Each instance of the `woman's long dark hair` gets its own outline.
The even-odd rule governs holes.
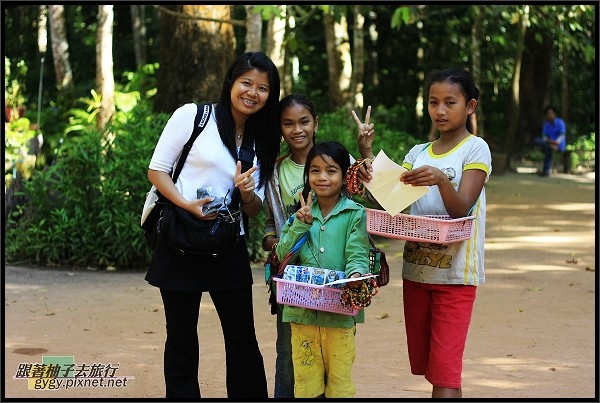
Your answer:
[[[467,103],[472,99],[478,100],[479,94],[480,92],[476,85],[472,76],[468,71],[457,68],[450,68],[442,70],[434,70],[429,77],[427,88],[429,93],[430,86],[434,83],[447,81],[453,84],[459,85]],[[467,118],[466,123],[466,129],[471,133],[473,133],[473,129],[471,120]]]
[[[258,186],[259,188],[265,185],[273,173],[275,162],[280,149],[281,134],[278,115],[278,104],[280,89],[280,79],[277,68],[270,58],[263,52],[246,52],[237,58],[228,69],[223,83],[221,95],[215,109],[215,114],[220,137],[232,156],[237,160],[235,137],[235,123],[231,111],[231,92],[232,86],[236,79],[246,72],[253,69],[267,73],[270,87],[269,94],[265,106],[255,113],[249,116],[246,122],[244,135],[254,139],[257,159],[260,163],[260,176]]]
[[[325,155],[331,158],[339,165],[342,172],[342,180],[346,179],[347,170],[350,166],[350,154],[346,147],[341,143],[337,141],[324,141],[315,144],[310,150],[307,156],[304,168],[304,187],[302,193],[304,200],[306,200],[311,189],[309,182],[309,175],[311,162],[316,157]],[[296,210],[300,209],[300,202],[297,203]],[[344,186],[341,191],[344,195],[345,188]]]

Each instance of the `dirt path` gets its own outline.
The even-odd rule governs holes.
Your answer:
[[[479,288],[464,360],[463,396],[475,398],[597,398],[595,322],[596,291],[595,208],[595,176],[559,175],[547,179],[529,174],[507,174],[491,178],[487,186],[488,212],[486,255],[487,283]],[[157,398],[164,397],[162,362],[164,336],[164,318],[159,293],[145,282],[143,273],[127,271],[78,271],[5,266],[4,333],[5,388],[3,392],[5,398]],[[366,323],[357,328],[357,360],[353,368],[358,398],[425,398],[430,396],[430,385],[421,377],[411,375],[408,365],[402,309],[402,289],[400,275],[402,242],[381,238],[377,244],[386,251],[391,268],[392,280],[374,299],[367,311]],[[16,377],[26,364],[42,363],[42,356],[72,356],[77,367],[115,368],[121,386],[93,387],[80,384],[65,389],[64,384],[57,390],[29,390],[27,379]],[[225,398],[223,342],[217,317],[209,296],[205,295],[201,309],[199,329],[201,344],[201,390],[205,398]],[[269,313],[261,265],[255,267],[254,306],[259,343],[264,357],[270,392],[272,396],[275,356],[275,320]]]

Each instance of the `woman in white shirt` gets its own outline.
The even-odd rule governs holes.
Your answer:
[[[280,132],[277,113],[280,81],[275,64],[263,52],[247,52],[240,56],[230,67],[224,80],[221,96],[213,111],[205,128],[195,141],[176,183],[171,180],[171,171],[192,131],[197,108],[193,103],[183,105],[174,112],[164,128],[149,165],[148,178],[167,199],[201,219],[205,218],[201,208],[209,199],[197,199],[197,188],[210,187],[214,196],[222,197],[239,187],[241,199],[239,209],[249,217],[256,216],[261,209],[265,185],[272,175],[280,144]],[[231,249],[220,255],[181,254],[159,237],[146,279],[152,285],[160,288],[165,311],[167,335],[164,354],[164,371],[166,387],[166,398],[201,398],[198,377],[199,345],[197,330],[200,304],[203,292],[209,292],[220,319],[224,337],[226,356],[226,382],[228,398],[268,398],[264,366],[255,333],[252,300],[252,275],[244,236],[240,236],[240,241]],[[244,137],[252,139],[255,153],[253,168],[241,173],[238,153]]]

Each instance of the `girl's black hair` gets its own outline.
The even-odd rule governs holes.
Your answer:
[[[223,84],[220,98],[215,108],[215,114],[220,137],[232,156],[237,160],[235,137],[235,123],[231,111],[231,92],[232,86],[236,79],[246,72],[253,69],[267,73],[270,87],[269,94],[265,106],[255,113],[248,117],[245,126],[244,136],[248,136],[254,140],[257,159],[260,163],[260,176],[258,186],[259,188],[265,185],[273,173],[275,162],[280,150],[281,135],[278,117],[278,102],[280,90],[280,78],[277,68],[270,58],[263,52],[246,52],[237,58],[228,69]]]
[[[306,200],[310,191],[309,176],[311,162],[315,157],[324,155],[329,157],[339,165],[342,172],[342,180],[345,180],[348,168],[350,167],[350,154],[346,147],[341,143],[337,141],[324,141],[315,144],[310,150],[307,156],[304,171],[304,186],[302,194],[304,200]],[[296,207],[297,211],[300,207],[299,202]]]
[[[446,69],[433,71],[429,76],[427,88],[429,93],[430,86],[434,83],[447,81],[453,84],[458,84],[460,87],[462,92],[465,97],[467,102],[474,98],[477,102],[480,93],[475,83],[471,74],[467,70],[456,68],[450,68]],[[470,119],[467,119],[466,124],[467,130],[472,133],[472,127]]]

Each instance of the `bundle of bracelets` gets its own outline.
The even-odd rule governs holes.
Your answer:
[[[347,286],[343,286],[340,298],[342,305],[347,306],[351,306],[359,310],[369,306],[371,302],[372,297],[376,295],[378,291],[378,287],[374,278],[363,279],[361,286],[356,289],[352,289]]]
[[[365,192],[365,187],[363,183],[359,182],[358,178],[359,166],[363,164],[367,160],[360,158],[355,161],[348,169],[346,174],[347,184],[347,188],[350,194],[357,194],[363,197]]]

